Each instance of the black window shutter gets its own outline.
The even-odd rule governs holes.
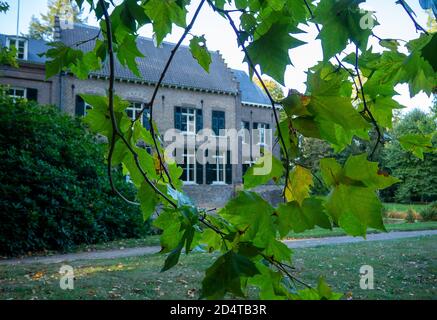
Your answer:
[[[225,113],[222,111],[213,111],[212,114],[212,129],[216,136],[217,134],[217,137],[220,133],[220,129],[225,129]]]
[[[149,116],[149,108],[146,108],[143,113],[142,116],[143,126],[148,130],[150,130],[150,126],[149,119],[148,114]]]
[[[84,116],[85,114],[85,103],[81,96],[77,95],[76,96],[75,113],[76,116]]]
[[[257,129],[258,128],[258,124],[259,123],[255,122],[253,124],[253,129]]]
[[[219,130],[222,129],[224,130],[226,128],[225,123],[225,114],[224,112],[220,112],[219,125]]]
[[[266,129],[270,129],[270,124],[266,124]]]
[[[216,171],[215,173],[216,164],[214,163],[207,162],[205,166],[206,170],[206,184],[212,184],[212,183],[216,178]],[[208,150],[205,151],[205,156],[208,157]]]
[[[175,114],[174,112],[175,121],[174,126],[175,124],[175,129],[181,130],[181,108],[179,107],[175,107]]]
[[[229,151],[227,151],[226,158],[226,163],[225,167],[226,175],[225,180],[226,184],[232,184],[232,169],[231,156],[231,152]]]
[[[26,92],[27,90],[26,96],[27,100],[32,101],[37,101],[38,97],[38,90],[33,88],[27,88]]]
[[[196,133],[203,129],[203,114],[201,109],[196,109]]]
[[[196,164],[196,183],[199,184],[203,184],[203,179],[204,165],[203,165],[198,162]]]

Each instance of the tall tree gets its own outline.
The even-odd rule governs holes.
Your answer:
[[[46,14],[41,14],[39,19],[33,15],[29,26],[28,37],[35,39],[51,40],[53,36],[55,16],[64,17],[68,16],[75,22],[83,22],[87,21],[80,16],[82,12],[75,3],[70,2],[70,0],[48,0],[48,10]]]
[[[383,152],[383,163],[392,175],[402,180],[402,182],[393,186],[382,193],[386,200],[402,202],[428,202],[437,199],[437,152],[430,152],[425,154],[422,161],[404,149],[401,142],[397,141],[399,137],[412,134],[423,135],[432,135],[432,145],[437,147],[437,126],[432,114],[427,114],[417,109],[407,114],[399,121],[395,125],[390,135],[395,139],[386,145]]]
[[[284,95],[282,87],[279,83],[272,79],[271,78],[263,77],[263,81],[265,85],[274,99],[277,101],[283,100],[284,96]],[[262,85],[258,78],[254,76],[253,81],[262,89],[263,89]]]

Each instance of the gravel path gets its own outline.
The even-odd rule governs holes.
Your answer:
[[[79,260],[109,259],[138,256],[160,252],[160,247],[156,246],[150,247],[145,247],[131,248],[112,250],[97,251],[78,253],[64,254],[49,256],[34,257],[18,258],[0,260],[0,265],[7,265],[30,264],[34,263],[51,264]],[[367,235],[367,240],[360,237],[343,236],[319,238],[303,239],[285,240],[284,243],[291,248],[297,248],[314,247],[328,245],[337,245],[367,241],[380,241],[407,238],[413,237],[437,235],[437,230],[425,230],[423,231],[414,231],[396,232],[372,234]]]

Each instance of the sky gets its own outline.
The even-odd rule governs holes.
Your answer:
[[[196,21],[191,33],[198,35],[204,34],[209,50],[219,50],[229,67],[248,71],[247,65],[242,62],[244,56],[238,46],[232,30],[225,19],[213,12],[209,7],[205,5]],[[366,0],[364,8],[374,11],[379,23],[373,30],[376,35],[382,38],[389,38],[410,40],[418,37],[414,25],[400,5],[396,5],[394,0]],[[307,33],[295,37],[308,43],[289,51],[291,60],[294,66],[288,66],[285,75],[285,92],[289,89],[296,89],[301,92],[305,92],[306,70],[322,59],[322,51],[320,41],[316,40],[317,32],[314,26],[310,27],[302,26]],[[47,11],[47,0],[21,0],[19,26],[19,33],[25,34],[28,30],[28,26],[32,16],[38,17]],[[403,112],[416,108],[428,111],[433,99],[422,92],[410,99],[407,85],[399,85],[395,88],[399,94],[395,98],[398,102],[407,107]],[[16,34],[18,0],[8,0],[11,9],[6,13],[0,16],[0,33],[11,34]],[[416,20],[425,28],[429,16],[420,6],[418,0],[408,0],[406,1],[417,14]],[[172,33],[164,40],[172,42],[177,42],[183,31],[180,27],[174,27]],[[192,0],[187,19],[189,21],[200,0]],[[151,37],[153,33],[151,26],[145,26],[140,31],[141,35]],[[377,50],[382,50],[376,39],[372,38],[369,43]],[[96,20],[92,17],[88,17],[88,24],[97,25]],[[189,38],[183,43],[188,44]]]

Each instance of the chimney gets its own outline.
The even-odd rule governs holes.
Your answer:
[[[61,32],[60,19],[58,15],[56,15],[54,19],[54,33],[53,35],[54,41],[60,41],[61,39]]]

